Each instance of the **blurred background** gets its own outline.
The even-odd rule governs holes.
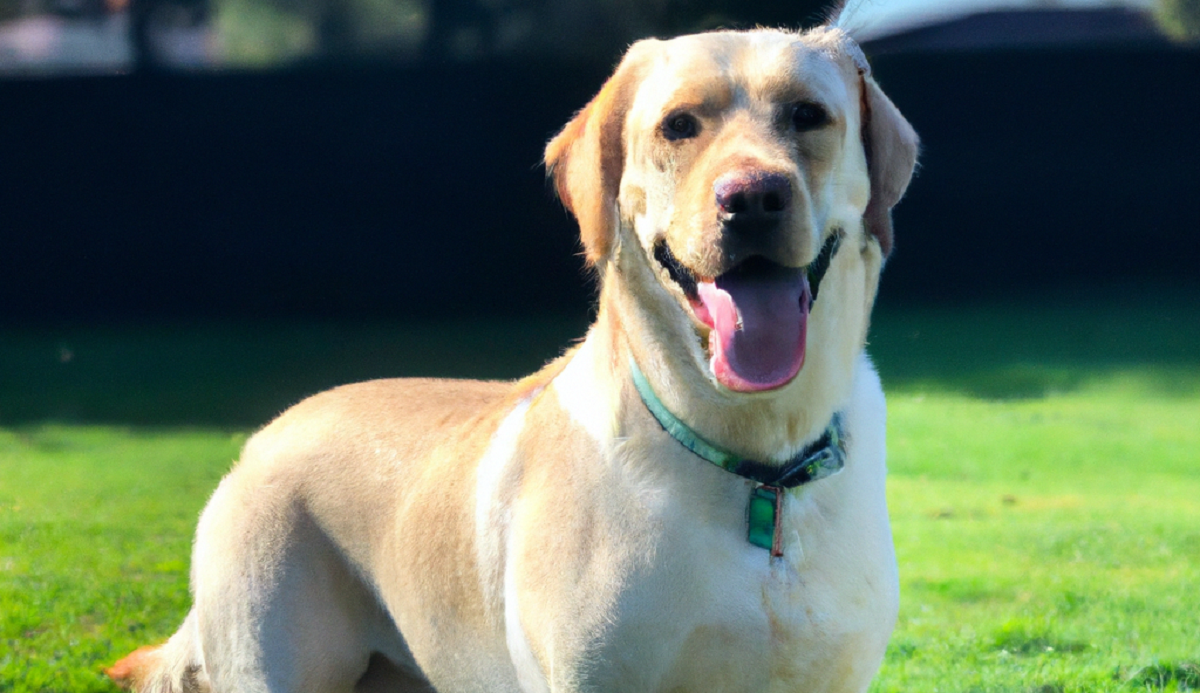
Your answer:
[[[342,380],[405,374],[512,376],[535,368],[586,328],[593,287],[582,267],[574,224],[545,184],[540,158],[543,145],[594,93],[632,40],[719,27],[805,26],[820,22],[826,3],[798,0],[0,0],[0,423],[40,419],[255,424],[304,394]],[[849,25],[861,40],[882,85],[923,137],[922,167],[896,213],[897,247],[884,275],[874,348],[898,380],[914,369],[920,332],[906,308],[945,305],[991,307],[1026,327],[1046,305],[1083,307],[1096,320],[1073,334],[1058,314],[1044,314],[1047,335],[982,340],[980,348],[1033,361],[1066,342],[1130,360],[1143,349],[1194,365],[1190,327],[1200,288],[1200,136],[1200,0],[868,0],[851,3]],[[1140,340],[1123,318],[1155,324],[1156,341]]]

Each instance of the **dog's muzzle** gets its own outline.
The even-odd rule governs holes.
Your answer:
[[[798,373],[804,363],[808,314],[841,237],[840,231],[835,231],[826,241],[819,256],[805,268],[791,268],[775,263],[762,256],[753,256],[712,280],[698,278],[676,258],[664,239],[654,247],[654,256],[687,298],[696,319],[710,329],[709,339],[710,367],[718,383],[733,391],[754,392],[776,389],[788,384]]]

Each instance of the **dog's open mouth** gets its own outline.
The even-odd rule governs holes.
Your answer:
[[[766,391],[784,386],[796,376],[804,363],[808,314],[821,279],[837,246],[840,233],[831,234],[817,259],[806,268],[788,268],[760,256],[752,257],[712,280],[698,278],[675,258],[664,240],[654,248],[654,256],[688,299],[696,319],[710,328],[708,343],[711,369],[718,382],[731,390],[742,392]]]

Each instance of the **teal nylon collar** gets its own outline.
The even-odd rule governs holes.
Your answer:
[[[700,457],[730,472],[763,485],[787,488],[794,488],[839,472],[844,465],[845,451],[845,437],[840,413],[835,414],[822,436],[783,465],[770,465],[740,456],[707,441],[670,412],[657,396],[635,361],[631,359],[630,364],[634,384],[643,402],[663,428],[684,446]]]
[[[633,382],[644,404],[662,427],[678,442],[698,456],[729,472],[759,484],[752,491],[748,514],[750,543],[771,550],[773,556],[781,556],[780,537],[781,504],[784,489],[797,487],[835,474],[843,468],[845,460],[845,437],[841,413],[835,413],[822,436],[783,465],[772,465],[739,456],[707,441],[670,412],[657,396],[635,360],[631,358],[630,365]]]

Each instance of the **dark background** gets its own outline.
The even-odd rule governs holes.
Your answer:
[[[574,224],[547,187],[540,161],[543,145],[599,87],[622,51],[617,42],[603,51],[555,59],[536,53],[454,60],[434,55],[415,60],[314,60],[275,69],[174,72],[146,63],[127,75],[6,79],[0,88],[0,323],[123,319],[303,317],[352,319],[584,311],[592,290],[581,262]],[[1200,247],[1200,119],[1200,51],[1165,41],[946,47],[916,35],[867,45],[878,80],[924,138],[921,168],[895,214],[897,249],[886,270],[882,293],[895,301],[997,296],[1067,285],[1104,292],[1108,286],[1157,282],[1196,284]]]

